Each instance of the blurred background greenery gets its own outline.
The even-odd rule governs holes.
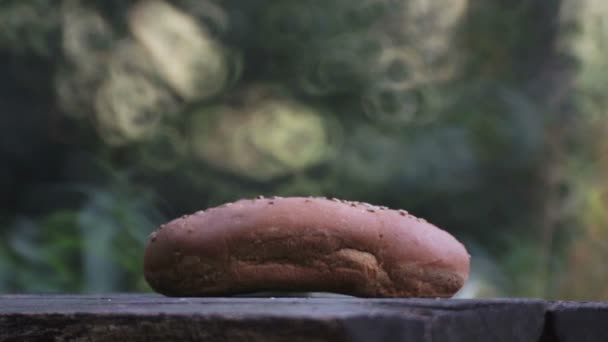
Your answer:
[[[521,296],[597,300],[608,299],[608,177],[608,58],[608,4],[602,0],[246,0],[0,0],[0,292],[92,292],[149,291],[141,272],[142,253],[149,233],[159,224],[177,216],[244,197],[263,195],[324,195],[406,209],[433,222],[463,240],[473,256],[471,278],[459,297]]]

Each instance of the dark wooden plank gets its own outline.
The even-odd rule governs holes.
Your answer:
[[[537,341],[541,335],[545,311],[545,302],[536,300],[480,300],[391,299],[325,298],[172,298],[150,295],[71,296],[67,295],[45,296],[0,296],[0,341],[224,341],[466,341]]]
[[[608,302],[556,302],[548,304],[548,309],[545,329],[548,333],[547,342],[587,342],[608,341]]]

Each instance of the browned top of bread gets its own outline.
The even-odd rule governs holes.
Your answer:
[[[238,201],[173,220],[152,234],[145,256],[144,268],[148,282],[159,292],[172,295],[217,295],[271,290],[314,291],[331,291],[364,296],[451,296],[462,286],[469,273],[469,256],[464,246],[448,233],[402,210],[393,210],[364,203],[334,199],[297,197],[289,198],[272,197]]]

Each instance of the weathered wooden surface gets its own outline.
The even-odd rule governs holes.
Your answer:
[[[548,314],[546,320],[546,330],[552,332],[554,341],[565,342],[583,342],[608,341],[608,302],[556,302],[550,304],[548,308]]]
[[[465,341],[544,341],[608,341],[608,304],[549,303],[538,300],[466,300],[398,299],[318,298],[170,298],[154,295],[73,296],[67,295],[37,296],[33,295],[0,296],[0,341],[253,341],[412,341],[416,342]],[[594,325],[589,329],[584,329],[587,324]],[[569,330],[573,324],[578,330]]]

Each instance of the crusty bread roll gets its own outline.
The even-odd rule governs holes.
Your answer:
[[[321,198],[266,198],[261,197],[251,200],[242,200],[173,220],[152,233],[145,253],[144,268],[146,281],[158,292],[170,296],[215,296],[244,294],[268,291],[311,292],[330,292],[365,297],[451,297],[462,287],[469,274],[470,258],[464,246],[448,233],[401,210],[393,210],[364,203]]]

